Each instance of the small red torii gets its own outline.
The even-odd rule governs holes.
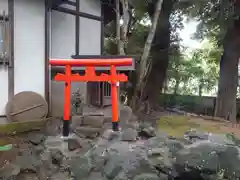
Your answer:
[[[63,125],[63,136],[66,137],[69,135],[69,131],[70,109],[71,105],[70,101],[71,97],[71,81],[98,82],[107,82],[111,83],[111,90],[112,112],[112,129],[117,132],[119,128],[118,109],[118,101],[117,86],[117,82],[124,82],[128,81],[128,77],[123,74],[117,74],[116,66],[131,66],[133,62],[133,59],[129,57],[125,57],[121,56],[113,58],[112,56],[108,57],[96,58],[97,56],[93,59],[86,58],[72,59],[50,59],[49,62],[51,66],[65,66],[65,74],[58,73],[53,79],[57,81],[61,81],[65,82],[64,91],[64,113],[63,120],[64,118]],[[110,75],[103,73],[97,76],[95,71],[95,67],[110,67]],[[72,75],[71,68],[74,67],[78,67],[83,65],[85,68],[85,74],[81,75],[77,73]]]

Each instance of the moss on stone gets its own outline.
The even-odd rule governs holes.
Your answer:
[[[180,116],[164,116],[159,120],[157,122],[157,126],[159,130],[165,132],[169,134],[167,135],[178,137],[180,138],[183,137],[184,133],[191,129],[196,129],[197,131],[204,132],[220,133],[224,133],[224,132],[220,130],[219,126],[210,126],[202,125],[201,123],[197,123],[191,120],[190,117],[186,116],[182,116],[178,115]]]
[[[14,122],[6,124],[0,124],[0,135],[13,134],[26,132],[31,130],[35,130],[43,128],[46,125],[47,121],[51,118],[44,118],[46,119],[33,120],[17,122]]]

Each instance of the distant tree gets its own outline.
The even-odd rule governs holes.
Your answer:
[[[220,63],[219,61],[220,69],[220,73],[218,89],[218,98],[217,98],[215,115],[224,118],[229,119],[233,122],[237,121],[236,120],[236,96],[237,90],[238,72],[238,62],[240,54],[239,52],[240,40],[240,1],[232,0],[211,0],[207,1],[185,1],[184,6],[185,4],[184,11],[190,16],[195,18],[200,21],[197,32],[195,35],[196,38],[203,38],[208,37],[212,38],[218,42],[218,45],[222,46],[224,50],[222,56]]]
[[[171,56],[169,69],[168,70],[168,78],[170,83],[169,92],[176,94],[180,94],[197,95],[202,96],[203,93],[208,94],[215,89],[218,83],[219,72],[219,68],[218,66],[220,57],[222,53],[221,48],[216,48],[216,44],[212,42],[210,46],[195,50],[191,53],[190,57],[183,55],[181,51],[177,51]]]

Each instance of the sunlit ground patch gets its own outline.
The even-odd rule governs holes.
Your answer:
[[[164,116],[159,120],[157,122],[157,129],[163,132],[168,133],[168,135],[181,138],[182,136],[183,138],[184,133],[190,130],[190,129],[194,129],[197,131],[202,132],[221,133],[226,133],[220,128],[220,124],[208,125],[203,123],[202,125],[200,121],[198,121],[194,120],[187,116],[182,116],[178,115],[180,116]]]

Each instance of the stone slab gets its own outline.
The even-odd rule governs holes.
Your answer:
[[[92,116],[84,116],[82,121],[82,125],[85,126],[90,126],[96,128],[101,128],[103,126],[104,120],[104,116],[96,116],[90,115]]]

